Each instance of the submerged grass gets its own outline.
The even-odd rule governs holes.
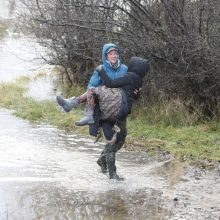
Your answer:
[[[128,118],[128,122],[127,126],[128,130],[128,134],[127,143],[144,147],[146,151],[159,150],[169,152],[178,157],[196,162],[207,161],[211,163],[220,161],[220,125],[219,121],[213,121],[201,123],[192,123],[195,119],[193,115],[187,115],[187,113],[177,108],[179,115],[173,110],[172,110],[170,115],[167,111],[159,111],[156,106],[147,110],[138,106]],[[14,114],[25,119],[36,122],[46,122],[59,128],[69,130],[83,134],[88,136],[88,127],[77,127],[72,123],[82,116],[82,109],[77,109],[69,113],[61,112],[58,109],[55,103],[51,101],[37,101],[25,95],[26,88],[29,78],[23,77],[12,83],[4,84],[0,84],[0,106],[6,108],[14,110]],[[83,89],[77,88],[74,90],[80,93]],[[170,105],[167,109],[173,109]],[[186,121],[188,116],[188,122]]]

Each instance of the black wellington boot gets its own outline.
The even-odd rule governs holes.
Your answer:
[[[107,166],[109,170],[109,178],[113,180],[122,181],[125,179],[123,178],[118,176],[117,172],[116,174],[115,158],[115,153],[111,152],[113,153],[106,153],[105,158],[106,156],[106,160]]]
[[[97,164],[100,166],[102,173],[107,173],[107,166],[106,159],[104,153],[102,153],[100,157],[97,161]]]
[[[107,165],[105,160],[104,162],[105,158],[104,157],[104,161],[102,157],[101,157],[97,160],[97,164],[100,166],[102,173],[107,173]]]

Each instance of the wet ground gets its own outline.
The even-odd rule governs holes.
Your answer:
[[[118,165],[119,173],[127,179],[123,182],[117,183],[109,180],[107,175],[101,173],[96,161],[102,149],[102,145],[94,144],[92,140],[78,137],[73,134],[68,134],[46,125],[32,125],[11,115],[9,112],[1,110],[0,113],[0,134],[1,138],[0,143],[0,202],[1,206],[0,211],[0,219],[148,219],[164,219],[164,217],[170,215],[170,211],[166,209],[161,198],[162,193],[161,188],[166,185],[165,177],[159,177],[151,174],[154,169],[154,164],[148,164],[148,160],[139,153],[125,152],[121,152],[118,156]]]
[[[79,137],[72,133],[66,133],[44,124],[36,125],[12,116],[7,110],[0,110],[0,117],[0,207],[0,219],[28,219],[108,219],[138,219],[142,220],[147,219],[151,220],[162,219],[220,219],[220,177],[218,168],[211,172],[189,167],[184,164],[174,161],[167,156],[163,158],[150,158],[145,152],[128,152],[122,149],[117,156],[118,173],[125,178],[125,182],[116,182],[109,180],[107,175],[101,173],[96,161],[102,149],[103,144],[94,144],[92,140]]]

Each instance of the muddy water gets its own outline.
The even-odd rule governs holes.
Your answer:
[[[163,204],[161,187],[166,187],[165,179],[151,174],[156,164],[149,164],[147,158],[140,154],[125,152],[118,153],[118,169],[120,174],[125,177],[125,181],[121,183],[116,183],[108,179],[108,176],[101,173],[96,161],[102,149],[102,145],[94,144],[92,140],[81,138],[73,134],[68,134],[51,127],[45,124],[39,125],[32,125],[11,115],[9,112],[0,110],[0,176],[0,219],[113,219],[164,219],[171,214]]]
[[[166,157],[150,158],[145,152],[130,152],[123,149],[117,154],[117,161],[118,173],[126,179],[122,182],[116,182],[109,180],[108,176],[101,173],[96,161],[102,150],[103,144],[94,144],[92,140],[83,138],[74,134],[61,131],[46,124],[31,124],[14,116],[6,110],[1,109],[0,115],[0,219],[26,220],[35,219],[68,219],[72,220],[79,219],[119,219],[145,220],[174,219],[196,219],[219,220],[220,214],[220,171],[219,166],[211,172],[187,166],[184,164]]]

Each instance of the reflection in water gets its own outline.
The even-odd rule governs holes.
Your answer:
[[[162,187],[166,185],[165,181],[152,174],[154,165],[149,165],[147,160],[139,153],[134,161],[131,160],[136,154],[125,152],[119,154],[118,165],[120,174],[125,177],[126,181],[119,183],[115,183],[108,179],[108,175],[104,175],[100,172],[96,161],[102,149],[102,145],[94,144],[92,140],[78,137],[73,134],[68,134],[45,125],[31,125],[27,122],[14,117],[4,111],[0,111],[0,182],[0,205],[0,219],[17,219],[109,219],[163,219],[170,214],[163,203]],[[136,158],[140,158],[139,162]]]
[[[125,191],[117,190],[110,190],[105,193],[94,194],[82,191],[74,192],[67,192],[64,190],[56,188],[50,186],[50,191],[46,187],[40,190],[38,188],[30,193],[24,194],[20,201],[20,205],[28,207],[35,213],[36,218],[44,217],[44,219],[119,219],[117,220],[126,219],[163,219],[168,214],[166,210],[160,208],[159,196],[156,200],[157,193],[152,190],[152,194],[143,190],[127,193]]]

